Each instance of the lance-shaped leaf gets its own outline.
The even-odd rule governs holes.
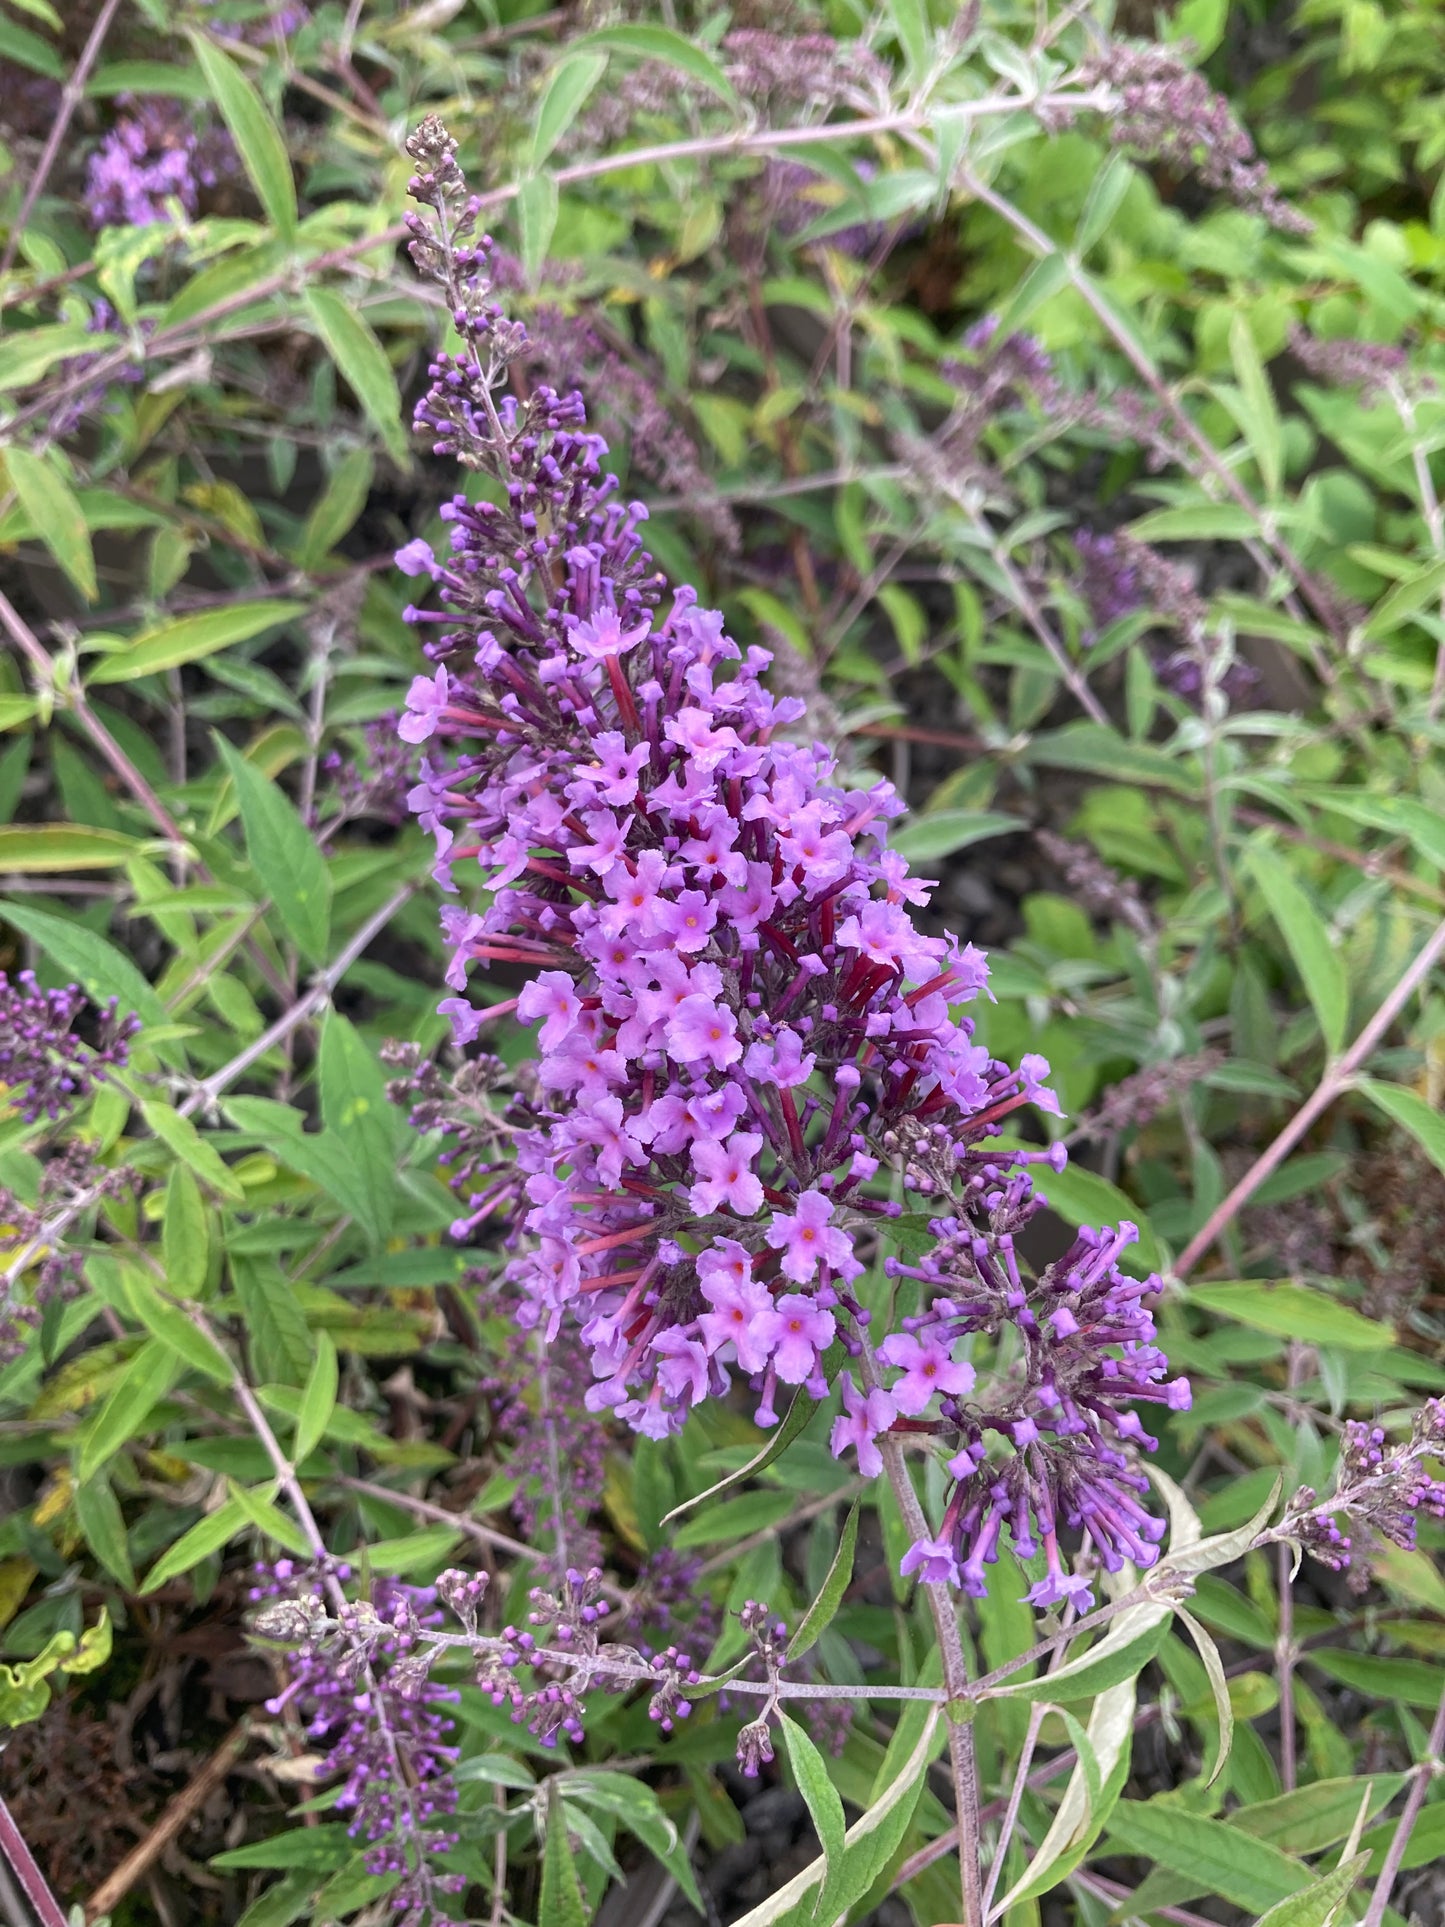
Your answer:
[[[1084,1733],[1093,1759],[1079,1749],[1079,1757],[1048,1830],[1019,1881],[997,1904],[1001,1912],[1052,1890],[1074,1869],[1097,1837],[1124,1786],[1130,1762],[1137,1691],[1137,1678],[1129,1677],[1098,1695]]]
[[[53,454],[44,458],[16,445],[7,450],[4,458],[10,481],[41,538],[66,575],[87,601],[94,601],[98,592],[93,550],[84,512]]]
[[[789,1663],[797,1660],[812,1647],[837,1612],[852,1578],[858,1531],[859,1505],[855,1502],[848,1515],[838,1548],[817,1598],[808,1609],[789,1643],[787,1656]]]
[[[543,1856],[540,1901],[540,1919],[552,1927],[587,1927],[588,1913],[569,1845],[566,1816],[555,1776],[548,1784],[546,1832]]]
[[[339,370],[380,435],[389,453],[400,466],[409,466],[410,454],[406,431],[403,426],[401,397],[396,377],[380,341],[368,323],[334,290],[314,288],[307,290],[306,303],[313,325]]]
[[[234,61],[203,33],[193,30],[187,34],[210,92],[226,122],[247,173],[271,223],[284,240],[294,237],[297,224],[297,203],[295,185],[285,142],[262,98]]]
[[[217,737],[217,746],[234,784],[251,864],[292,938],[307,958],[318,963],[324,956],[330,925],[331,880],[316,841],[287,796],[224,738]]]
[[[841,1915],[868,1891],[901,1842],[921,1794],[927,1769],[943,1740],[942,1709],[929,1707],[917,1742],[878,1799],[844,1836],[843,1877],[838,1884],[837,1911]],[[772,1927],[781,1922],[797,1927],[813,1919],[816,1903],[815,1889],[821,1890],[825,1875],[825,1861],[820,1858],[739,1921],[735,1927]]]
[[[1163,1642],[1174,1607],[1165,1600],[1147,1599],[1119,1614],[1091,1649],[1039,1678],[1010,1680],[980,1693],[983,1699],[1005,1698],[1066,1703],[1089,1698],[1137,1675]]]
[[[799,1389],[782,1422],[753,1459],[703,1492],[673,1508],[660,1522],[665,1526],[755,1476],[775,1461],[803,1430],[818,1408],[818,1402]]]

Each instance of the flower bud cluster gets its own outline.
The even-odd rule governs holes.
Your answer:
[[[555,1745],[559,1735],[577,1745],[583,1741],[583,1699],[588,1691],[625,1692],[644,1679],[650,1684],[649,1716],[667,1733],[693,1710],[686,1690],[701,1678],[689,1654],[672,1645],[648,1657],[631,1645],[616,1642],[602,1643],[598,1632],[613,1608],[602,1594],[602,1571],[595,1566],[584,1573],[570,1567],[558,1592],[533,1589],[528,1624],[545,1635],[508,1626],[478,1662],[477,1683],[498,1706],[510,1705],[513,1723],[524,1724],[544,1745]],[[541,1682],[525,1691],[515,1676],[523,1665]]]
[[[46,1304],[73,1297],[82,1284],[84,1252],[54,1242],[49,1222],[82,1196],[91,1202],[137,1189],[143,1180],[128,1165],[110,1169],[98,1161],[93,1143],[76,1137],[49,1152],[41,1168],[35,1199],[23,1199],[9,1187],[0,1185],[0,1261],[9,1253],[24,1252],[32,1262],[16,1259],[17,1269],[0,1277],[0,1366],[13,1360],[24,1348],[27,1335],[39,1322]]]
[[[1308,1485],[1297,1489],[1279,1529],[1279,1535],[1296,1540],[1323,1563],[1337,1570],[1356,1567],[1363,1583],[1368,1575],[1370,1547],[1382,1538],[1408,1551],[1415,1549],[1420,1514],[1445,1522],[1445,1484],[1426,1469],[1426,1461],[1445,1462],[1445,1400],[1431,1399],[1417,1412],[1409,1439],[1390,1447],[1384,1428],[1351,1420],[1345,1425],[1334,1491],[1324,1502]],[[1341,1519],[1353,1528],[1355,1539],[1340,1530]]]
[[[106,1082],[107,1070],[127,1063],[129,1041],[141,1027],[138,1016],[117,1017],[117,999],[112,999],[95,1017],[96,1041],[89,1045],[72,1029],[90,1003],[79,984],[48,990],[42,989],[32,971],[23,970],[13,979],[0,970],[0,1091],[28,1125],[43,1117],[53,1122],[82,1103],[98,1083]]]
[[[252,1626],[257,1635],[288,1646],[289,1683],[266,1707],[278,1717],[294,1706],[304,1719],[306,1734],[323,1754],[323,1774],[344,1781],[335,1806],[350,1817],[349,1832],[367,1844],[366,1866],[371,1873],[401,1875],[392,1903],[408,1920],[446,1927],[451,1914],[446,1897],[460,1892],[465,1881],[435,1865],[458,1837],[450,1824],[458,1795],[451,1771],[459,1753],[447,1740],[454,1723],[446,1710],[458,1695],[429,1677],[436,1652],[424,1635],[443,1622],[436,1605],[441,1587],[412,1587],[390,1579],[378,1580],[370,1601],[348,1601],[341,1590],[351,1571],[339,1561],[303,1567],[285,1558],[258,1573],[249,1598],[260,1607]],[[469,1590],[448,1585],[446,1597],[474,1610],[482,1589]]]
[[[1205,184],[1227,194],[1242,207],[1257,214],[1284,233],[1299,235],[1311,233],[1314,225],[1284,200],[1226,99],[1214,91],[1203,74],[1184,65],[1174,50],[1162,45],[1105,40],[1076,76],[1082,90],[1107,86],[1116,97],[1108,124],[1112,144],[1182,171],[1196,171]],[[1056,106],[1047,117],[1057,126],[1062,118]]]

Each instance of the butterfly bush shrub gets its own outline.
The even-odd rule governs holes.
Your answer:
[[[1441,307],[1429,10],[1195,0],[1179,10],[1049,4],[612,8],[584,13],[275,0],[27,0],[0,31],[0,1716],[0,1864],[27,1840],[65,1902],[123,1922],[576,1925],[593,1918],[1033,1927],[1120,1919],[1434,1927],[1440,1852],[1441,1141],[1436,1088],[1441,895]],[[398,135],[432,101],[449,117],[417,134],[411,222]]]

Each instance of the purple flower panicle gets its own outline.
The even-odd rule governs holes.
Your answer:
[[[435,1653],[423,1640],[424,1631],[443,1624],[436,1587],[418,1588],[385,1578],[377,1582],[370,1602],[344,1602],[339,1588],[351,1574],[344,1564],[305,1568],[286,1558],[258,1571],[249,1599],[260,1608],[254,1630],[290,1645],[288,1686],[266,1705],[275,1717],[294,1707],[322,1758],[321,1776],[344,1780],[335,1805],[349,1817],[349,1833],[367,1844],[366,1867],[373,1874],[402,1876],[392,1901],[410,1927],[447,1927],[452,1915],[445,1898],[461,1891],[466,1881],[435,1866],[435,1862],[458,1838],[451,1824],[458,1795],[452,1772],[459,1750],[448,1742],[454,1723],[446,1709],[459,1695],[429,1677]]]
[[[413,806],[437,842],[436,881],[451,893],[458,865],[476,862],[491,894],[484,909],[445,908],[449,988],[461,997],[472,969],[505,962],[533,969],[516,1011],[538,1030],[538,1104],[483,1209],[508,1208],[520,1318],[551,1336],[574,1320],[591,1357],[590,1407],[661,1438],[738,1375],[753,1385],[760,1423],[774,1422],[780,1391],[824,1395],[835,1355],[860,1359],[865,1382],[834,1442],[871,1452],[873,1423],[942,1395],[940,1424],[971,1457],[947,1525],[966,1584],[1007,1522],[1020,1546],[1081,1525],[1108,1560],[1152,1558],[1158,1537],[1115,1440],[1144,1438],[1127,1399],[1164,1396],[1143,1300],[1157,1283],[1121,1279],[1112,1262],[1125,1237],[1079,1245],[1068,1268],[1028,1291],[1013,1266],[1011,1230],[1035,1209],[1027,1168],[1042,1155],[988,1148],[1003,1119],[1025,1103],[1057,1111],[1041,1057],[1012,1070],[977,1043],[966,1007],[987,987],[987,962],[975,948],[920,932],[909,910],[931,892],[886,841],[902,805],[889,783],[846,787],[826,749],[786,739],[804,706],[764,687],[767,651],[740,647],[687,587],[669,594],[642,546],[643,504],[620,502],[578,395],[495,396],[526,342],[497,306],[451,140],[434,119],[408,145],[420,168],[411,193],[438,218],[411,217],[414,260],[443,286],[464,352],[436,359],[416,420],[437,450],[499,477],[504,499],[447,503],[452,555],[433,576],[434,608],[412,611],[437,670],[414,683],[402,735],[426,746]],[[885,1162],[938,1214],[929,1282],[967,1295],[966,1304],[928,1314],[907,1344],[870,1353],[857,1247],[902,1211],[872,1186]],[[990,1428],[1015,1456],[989,1472],[978,1441],[990,1425],[961,1404],[973,1377],[957,1346],[1031,1315],[1041,1356],[1072,1345],[1068,1369],[1039,1367],[1028,1404]],[[480,1015],[452,1002],[459,1042],[475,1036]],[[874,1398],[883,1366],[903,1374],[885,1400]],[[1037,1295],[1061,1320],[1046,1328],[1032,1310]]]
[[[50,990],[41,989],[33,972],[26,970],[13,979],[0,970],[0,1092],[29,1125],[44,1117],[53,1122],[85,1101],[97,1083],[106,1082],[107,1070],[127,1063],[129,1041],[141,1027],[136,1015],[117,1018],[118,1000],[113,999],[97,1014],[95,1043],[86,1043],[72,1028],[91,1002],[78,984]]]
[[[177,201],[189,217],[197,214],[202,188],[214,186],[223,172],[234,167],[234,153],[228,136],[216,129],[198,129],[185,103],[162,99],[122,99],[126,109],[89,159],[85,188],[86,211],[94,229],[118,226],[142,227],[169,221],[168,202]]]

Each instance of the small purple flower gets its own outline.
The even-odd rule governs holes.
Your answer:
[[[773,1366],[779,1381],[795,1385],[819,1380],[822,1356],[836,1335],[836,1320],[831,1312],[818,1308],[812,1299],[793,1292],[779,1297],[765,1323],[773,1354]]]
[[[852,1240],[839,1228],[832,1225],[833,1208],[827,1197],[817,1190],[810,1190],[798,1197],[794,1213],[775,1215],[765,1233],[768,1245],[782,1252],[781,1269],[788,1278],[800,1283],[809,1282],[816,1274],[821,1262],[835,1272],[844,1272],[854,1264]]]
[[[698,1324],[708,1349],[715,1352],[731,1342],[740,1368],[751,1375],[765,1370],[771,1353],[770,1322],[774,1302],[767,1288],[753,1278],[747,1254],[733,1240],[718,1240],[711,1254],[704,1254],[698,1262],[700,1288],[711,1309],[699,1315]],[[721,1256],[728,1248],[734,1256]],[[740,1271],[739,1258],[746,1271]]]
[[[691,1065],[706,1063],[716,1070],[722,1070],[742,1057],[742,1048],[737,1038],[735,1017],[727,1006],[701,995],[689,995],[680,1002],[666,1026],[668,1047],[680,1063]]]
[[[952,1549],[945,1541],[924,1538],[916,1541],[900,1561],[900,1571],[905,1577],[915,1573],[922,1584],[960,1584],[959,1571]]]
[[[886,1390],[878,1387],[865,1394],[857,1388],[850,1373],[844,1371],[839,1378],[845,1412],[834,1421],[830,1436],[830,1451],[839,1459],[850,1445],[856,1450],[860,1475],[876,1478],[883,1470],[883,1461],[876,1439],[890,1428],[897,1414],[896,1403]]]
[[[568,638],[580,655],[595,660],[619,657],[632,649],[648,634],[651,627],[651,618],[642,620],[625,629],[615,609],[602,608],[596,611],[590,620],[572,620],[568,626]]]
[[[518,998],[518,1018],[524,1024],[542,1023],[539,1041],[544,1051],[556,1051],[575,1028],[582,1014],[582,1005],[573,979],[563,971],[544,971],[523,988]]]
[[[692,1209],[699,1214],[712,1213],[727,1204],[741,1217],[751,1217],[763,1204],[763,1187],[752,1166],[762,1145],[762,1135],[744,1132],[734,1134],[725,1140],[699,1140],[691,1147],[691,1162],[698,1181],[692,1184],[689,1195]]]
[[[423,538],[416,538],[397,551],[394,558],[396,567],[407,576],[415,578],[424,575],[435,581],[441,577],[442,570],[430,545]]]
[[[934,1395],[959,1396],[967,1393],[974,1384],[975,1374],[972,1365],[953,1361],[950,1350],[935,1333],[925,1332],[922,1337],[907,1332],[890,1334],[880,1345],[877,1354],[882,1361],[901,1370],[904,1376],[888,1387],[899,1411],[908,1416],[917,1416],[925,1410]]]
[[[442,721],[448,703],[449,679],[446,667],[438,667],[433,677],[419,676],[412,681],[406,700],[406,713],[398,724],[398,733],[405,742],[419,744],[429,739]]]

